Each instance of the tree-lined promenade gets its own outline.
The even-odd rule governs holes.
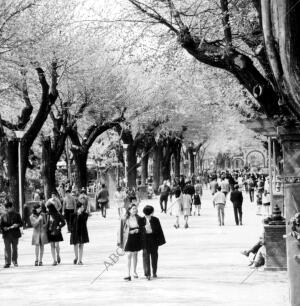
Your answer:
[[[117,185],[122,181],[129,187],[136,187],[138,180],[143,187],[151,175],[155,193],[162,181],[181,177],[187,160],[190,176],[203,174],[203,158],[239,154],[245,146],[265,147],[268,140],[269,166],[272,157],[274,166],[269,171],[280,177],[284,188],[285,215],[287,222],[287,243],[289,284],[291,291],[291,306],[300,305],[298,247],[297,234],[299,230],[296,214],[299,210],[299,188],[300,174],[299,159],[300,137],[298,132],[300,112],[299,90],[299,50],[298,46],[300,5],[298,0],[287,1],[283,3],[273,0],[212,1],[176,0],[156,1],[148,0],[106,1],[104,5],[98,1],[73,0],[69,1],[22,0],[9,0],[0,3],[0,103],[1,107],[0,126],[0,188],[18,211],[23,211],[27,189],[42,189],[46,201],[63,180],[78,190],[88,187],[91,180],[87,164],[90,157],[98,162],[97,175],[98,183],[100,174],[109,172],[113,165],[117,165]],[[66,160],[67,174],[57,170],[57,163]],[[269,145],[272,137],[274,146]],[[288,221],[295,217],[294,223]]]

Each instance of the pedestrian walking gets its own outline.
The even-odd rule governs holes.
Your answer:
[[[211,183],[210,181],[210,186],[211,194],[214,195],[217,191],[218,184],[216,176],[213,176]]]
[[[194,208],[194,215],[196,215],[200,216],[201,202],[201,198],[203,194],[203,190],[199,180],[197,180],[195,186],[194,185],[195,192],[193,200]]]
[[[100,189],[96,197],[96,206],[100,208],[101,212],[103,218],[106,218],[106,209],[108,208],[109,198],[109,194],[108,189],[107,189],[105,184],[102,184]]]
[[[222,176],[220,185],[221,189],[221,192],[223,192],[225,196],[225,198],[230,191],[230,185],[228,179],[224,177],[223,178]]]
[[[36,189],[34,193],[33,194],[33,201],[41,201],[41,196],[40,195],[41,193],[39,189]]]
[[[83,204],[84,203],[78,202],[77,205],[77,211],[71,215],[71,227],[70,244],[75,246],[74,247],[74,251],[75,257],[73,261],[74,264],[77,264],[82,265],[83,250],[84,244],[89,242],[89,239],[87,227],[88,213],[87,214],[86,209]]]
[[[225,214],[224,210],[226,202],[226,198],[224,193],[222,192],[221,191],[221,186],[217,187],[217,193],[214,195],[213,200],[213,204],[217,209],[217,214],[218,218],[219,226],[224,226],[224,220]]]
[[[185,186],[184,189],[184,194],[189,194],[191,198],[191,202],[189,215],[191,216],[192,214],[192,208],[193,200],[195,192],[195,189],[190,180],[188,181],[187,181]]]
[[[81,189],[80,194],[78,198],[78,202],[82,203],[84,211],[89,215],[91,211],[89,200],[89,198],[87,194],[86,188],[85,187],[81,187],[83,188]]]
[[[57,192],[56,191],[52,191],[51,194],[51,198],[48,199],[45,205],[46,205],[47,208],[50,204],[53,204],[58,212],[61,212],[62,208],[62,205],[57,195]]]
[[[74,212],[76,209],[76,201],[72,194],[70,189],[67,189],[65,193],[65,196],[63,200],[62,213],[66,220],[68,233],[69,231],[70,233],[70,228],[71,216]]]
[[[270,215],[270,201],[271,203],[270,196],[270,191],[269,178],[267,178],[264,185],[264,191],[262,197],[262,204],[264,209],[263,214],[264,217],[269,217]]]
[[[32,213],[30,217],[30,221],[33,228],[32,239],[32,243],[35,247],[35,266],[43,266],[44,245],[48,243],[49,242],[47,232],[48,223],[47,216],[43,211],[42,213],[42,208],[40,204],[35,204]]]
[[[9,268],[12,262],[16,268],[18,265],[18,242],[21,235],[20,227],[24,226],[23,225],[21,217],[19,213],[14,211],[13,203],[9,201],[5,203],[5,208],[6,212],[1,216],[0,226],[4,242],[5,252],[5,263],[4,268]]]
[[[118,245],[122,248],[127,252],[127,265],[128,273],[124,280],[131,281],[131,266],[133,263],[133,274],[134,278],[138,278],[137,270],[138,252],[142,249],[141,232],[142,222],[142,218],[138,214],[137,206],[135,204],[131,204],[126,213],[125,217],[121,220],[120,225],[120,229],[118,237]]]
[[[179,221],[180,214],[181,216],[183,213],[183,208],[182,197],[180,188],[179,188],[174,191],[174,197],[173,197],[171,209],[172,209],[172,215],[175,215],[176,220],[174,226],[177,230],[180,226]]]
[[[157,278],[157,273],[158,251],[158,247],[166,243],[163,231],[159,220],[157,217],[153,216],[154,210],[153,206],[148,205],[144,207],[143,212],[145,216],[142,220],[143,227],[141,233],[143,252],[143,262],[144,274],[149,281],[151,278],[150,259],[151,257],[152,274],[153,278]]]
[[[118,214],[120,219],[123,217],[124,213],[124,208],[126,195],[125,192],[122,191],[122,187],[120,186],[118,186],[116,192],[114,194],[114,200],[118,210]]]
[[[230,196],[230,200],[233,204],[234,214],[236,225],[242,225],[242,212],[243,196],[241,191],[239,191],[239,185],[235,185],[234,187],[234,191],[231,192]]]
[[[253,179],[251,178],[253,177],[249,177],[249,179],[247,181],[248,188],[250,200],[251,204],[252,203],[254,202],[254,195],[255,183]]]
[[[262,178],[258,178],[257,185],[257,196],[256,194],[257,200],[257,213],[255,214],[260,215],[261,215],[262,211],[261,212],[262,208],[262,199],[264,191],[264,183]]]
[[[190,194],[186,192],[188,192],[189,191],[185,189],[183,193],[182,200],[183,213],[185,222],[184,228],[188,228],[189,227],[188,222],[188,218],[189,218],[192,205],[192,198]]]
[[[51,203],[47,206],[48,210],[48,239],[51,245],[51,252],[53,260],[53,267],[61,262],[59,241],[63,241],[63,237],[61,231],[61,229],[66,223],[63,217],[57,210],[53,203]]]
[[[168,197],[170,193],[170,188],[167,184],[167,183],[166,179],[161,186],[160,186],[158,190],[160,193],[160,202],[161,212],[165,212],[166,214],[167,208]]]

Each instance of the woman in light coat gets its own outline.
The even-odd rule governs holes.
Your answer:
[[[175,197],[172,197],[172,214],[175,215],[176,219],[174,226],[177,230],[180,227],[179,222],[179,218],[183,213],[183,207],[181,191],[178,187],[174,192]]]
[[[35,245],[35,256],[36,254],[35,266],[41,266],[43,265],[42,258],[43,260],[44,249],[44,245],[48,243],[47,229],[48,223],[46,214],[42,212],[42,208],[40,204],[36,203],[34,206],[32,214],[30,217],[30,221],[33,228],[32,241],[32,245]]]
[[[188,223],[188,219],[190,214],[190,212],[192,205],[192,198],[190,194],[189,194],[187,189],[186,188],[183,192],[182,201],[183,210],[184,220],[185,218],[185,223],[184,228],[188,228],[189,227]]]

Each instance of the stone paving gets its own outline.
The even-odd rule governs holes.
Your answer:
[[[144,204],[154,205],[163,227],[167,242],[159,251],[158,279],[147,281],[143,276],[142,257],[139,253],[138,273],[140,277],[129,282],[123,280],[126,270],[126,258],[122,255],[116,264],[110,267],[92,285],[91,283],[98,274],[105,269],[104,263],[116,249],[117,230],[119,223],[116,209],[111,207],[105,220],[98,213],[94,213],[88,222],[90,241],[84,248],[83,266],[73,265],[73,248],[69,244],[69,235],[64,227],[63,235],[65,240],[61,245],[62,264],[53,267],[49,244],[45,247],[44,266],[34,268],[34,248],[31,244],[32,229],[25,230],[19,244],[19,268],[0,269],[0,305],[117,305],[167,305],[228,306],[288,306],[288,289],[286,272],[277,272],[255,271],[244,284],[240,284],[250,271],[247,258],[239,252],[255,243],[262,231],[261,219],[255,215],[255,206],[247,200],[244,206],[244,226],[235,226],[232,207],[229,202],[225,211],[225,227],[218,227],[216,213],[212,205],[210,193],[205,189],[201,215],[190,217],[190,229],[174,228],[174,217],[160,213],[158,199],[142,201],[140,211]],[[0,260],[1,268],[4,263],[3,254],[1,251]]]

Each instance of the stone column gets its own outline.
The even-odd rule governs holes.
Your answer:
[[[283,149],[283,156],[284,160],[283,165],[284,195],[284,203],[286,208],[287,234],[291,233],[291,227],[287,222],[298,212],[300,212],[300,132],[299,128],[287,129],[279,127],[278,129],[278,133]],[[300,306],[300,263],[295,256],[300,255],[300,245],[297,240],[289,235],[288,234],[286,239],[287,247],[287,261],[290,292],[291,306]]]

